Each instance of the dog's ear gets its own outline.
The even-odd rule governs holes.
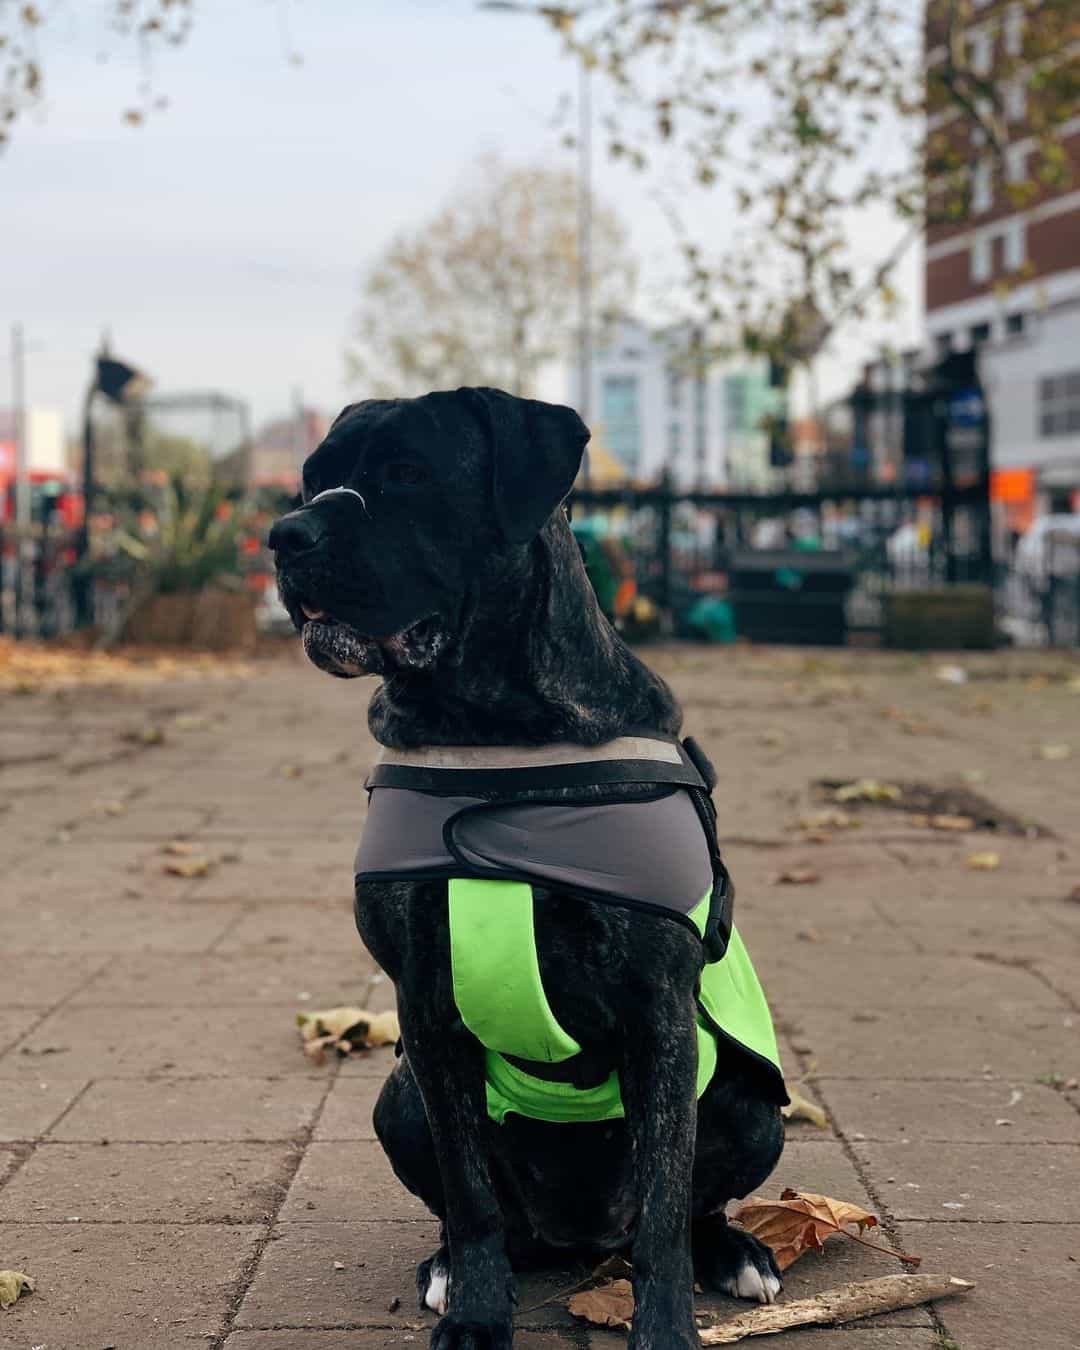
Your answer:
[[[340,424],[354,414],[362,405],[361,403],[355,403],[346,406],[339,412],[330,425],[328,432],[333,430]]]
[[[470,397],[489,433],[492,459],[493,500],[496,522],[508,545],[523,544],[533,538],[572,488],[590,432],[572,408],[517,397],[495,389],[477,388],[458,391]]]

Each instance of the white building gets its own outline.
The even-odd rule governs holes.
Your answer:
[[[737,365],[699,359],[700,334],[691,323],[653,330],[637,319],[625,317],[614,322],[593,354],[589,400],[580,397],[580,371],[573,366],[568,378],[570,402],[579,407],[587,403],[591,427],[597,441],[612,453],[635,481],[655,481],[666,471],[678,488],[763,487],[769,479],[767,437],[759,425],[767,400],[767,377],[762,362]]]

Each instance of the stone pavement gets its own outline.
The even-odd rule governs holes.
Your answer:
[[[435,1224],[393,1179],[371,1134],[370,1109],[390,1053],[316,1067],[299,1052],[295,1010],[392,997],[353,935],[350,864],[363,816],[362,772],[373,750],[363,718],[370,684],[331,681],[289,655],[244,678],[0,697],[0,1265],[34,1274],[39,1289],[0,1317],[0,1346],[44,1350],[345,1350],[426,1345],[429,1320],[414,1309],[413,1264],[431,1249]],[[776,1010],[788,1074],[829,1111],[830,1129],[792,1123],[783,1163],[764,1193],[790,1185],[862,1203],[882,1216],[886,1240],[979,1285],[971,1297],[836,1330],[788,1332],[782,1350],[1076,1349],[1080,1339],[1080,905],[1066,898],[1080,880],[1080,699],[1076,667],[1045,656],[970,657],[964,685],[934,678],[940,658],[672,648],[646,653],[674,682],[722,777],[716,800],[738,891],[737,914]],[[814,779],[958,781],[964,776],[997,805],[1053,833],[1040,839],[930,830],[881,807],[860,812],[861,828],[800,832]],[[564,1270],[523,1283],[518,1350],[619,1346],[626,1338],[573,1323],[554,1294],[578,1277]],[[790,1296],[899,1269],[898,1262],[839,1239],[789,1271]],[[214,863],[204,877],[167,875],[168,842],[182,839]],[[973,871],[967,857],[992,848],[1001,855],[997,870]],[[811,869],[821,880],[796,886],[775,881],[788,869]]]

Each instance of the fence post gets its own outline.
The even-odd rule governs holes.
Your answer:
[[[672,514],[673,496],[669,477],[665,474],[661,481],[658,505],[660,514],[658,536],[661,566],[660,587],[660,605],[663,612],[670,618],[673,604]]]

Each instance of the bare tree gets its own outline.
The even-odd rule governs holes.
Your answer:
[[[720,249],[696,236],[678,201],[667,202],[702,313],[730,343],[765,351],[786,366],[812,360],[839,326],[877,302],[893,302],[891,278],[903,253],[931,220],[963,220],[970,210],[973,140],[987,147],[1016,202],[1028,201],[1065,180],[1070,168],[1062,143],[1067,125],[1080,109],[1080,6],[1069,0],[929,0],[929,23],[916,0],[603,0],[577,5],[509,2],[483,6],[532,12],[560,33],[568,54],[606,79],[617,97],[605,126],[609,155],[647,170],[674,157],[701,187],[727,192],[734,208],[730,238]],[[851,245],[851,222],[870,208],[884,224],[878,257],[859,256]],[[1003,173],[1010,142],[1026,136],[1033,146],[1023,177]],[[1006,96],[1018,81],[1028,91],[1024,116],[1010,118]],[[973,25],[990,33],[991,60],[973,39]]]
[[[368,393],[406,395],[459,384],[491,384],[525,396],[535,391],[537,375],[546,363],[565,354],[575,323],[577,265],[577,181],[571,172],[539,166],[508,166],[486,157],[475,166],[469,184],[441,211],[415,230],[397,236],[370,267],[363,282],[350,365],[356,383]],[[610,210],[594,208],[592,252],[593,294],[599,316],[625,306],[633,292],[634,269],[627,248],[625,231]]]

